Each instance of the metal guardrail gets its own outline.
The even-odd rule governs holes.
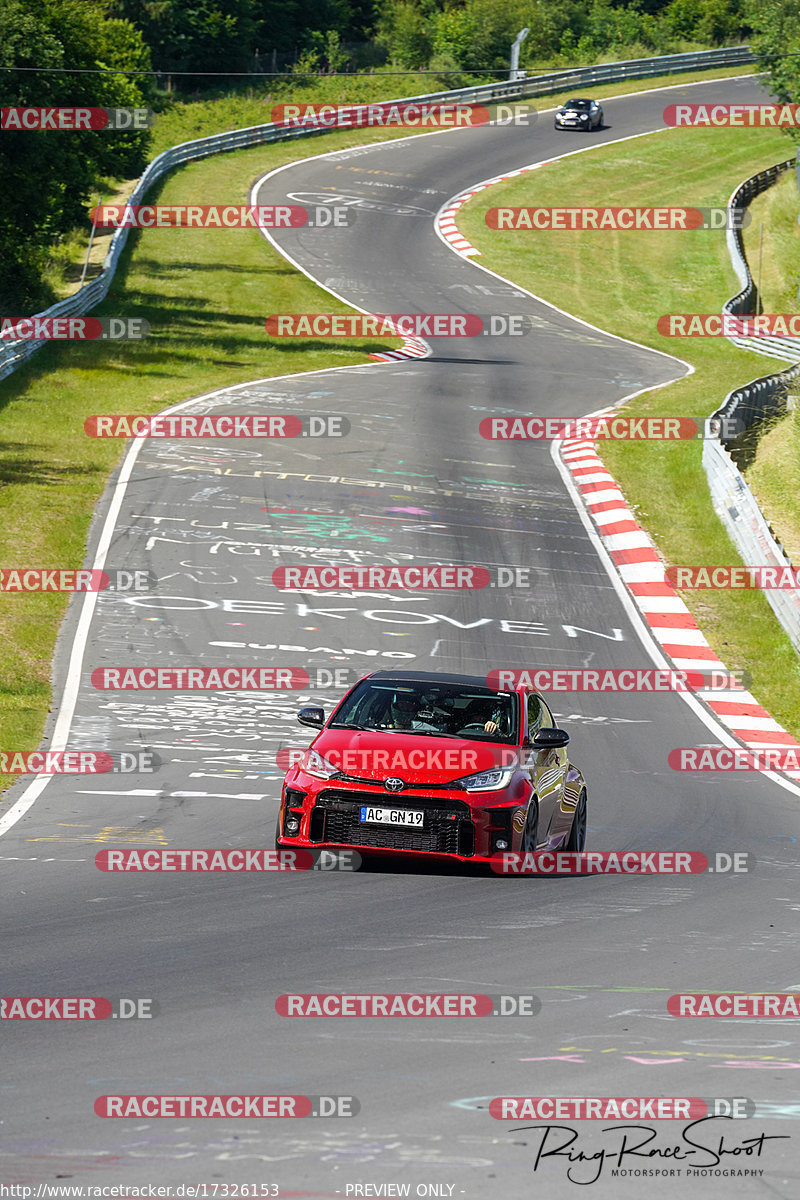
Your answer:
[[[740,348],[795,362],[796,366],[760,378],[730,392],[715,414],[734,419],[736,424],[728,427],[740,431],[783,409],[789,387],[800,372],[800,344],[794,339],[742,337],[731,337],[730,341]],[[747,179],[734,190],[728,202],[727,244],[732,263],[743,289],[723,305],[722,312],[737,315],[754,315],[763,311],[758,288],[752,277],[744,250],[744,243],[739,220],[731,219],[737,212],[741,213],[755,197],[775,184],[783,173],[795,167],[795,159],[783,161]],[[729,437],[721,437],[725,446],[740,435],[736,432]]]
[[[715,510],[722,521],[737,548],[744,563],[750,566],[771,566],[788,569],[791,562],[773,535],[751,491],[721,442],[715,439],[706,439],[703,444],[703,465],[707,476]],[[800,655],[800,590],[796,588],[784,589],[766,589],[764,593],[777,618],[789,637],[796,652]]]
[[[747,45],[693,53],[645,58],[551,73],[509,83],[497,83],[397,99],[393,103],[452,101],[474,102],[523,99],[562,90],[664,74],[752,63],[757,60]],[[214,154],[231,151],[259,144],[329,133],[327,128],[300,127],[292,129],[270,123],[222,133],[180,144],[159,155],[147,167],[128,200],[128,204],[140,204],[149,189],[174,167]],[[107,295],[130,230],[122,227],[114,233],[100,275],[74,294],[36,315],[43,318],[83,315],[102,302]],[[10,374],[47,342],[41,341],[14,341],[0,344],[0,380]]]
[[[792,564],[773,534],[752,493],[727,448],[740,432],[727,437],[703,440],[702,460],[715,509],[746,565],[789,568]],[[711,418],[735,418],[738,431],[745,430],[782,409],[792,382],[800,376],[800,348],[781,339],[763,338],[730,338],[735,345],[775,357],[795,358],[795,365],[784,371],[765,376],[730,392]],[[744,287],[723,306],[723,311],[739,315],[753,315],[761,311],[761,302],[746,259],[742,235],[728,220],[728,246],[734,268]],[[800,655],[800,589],[765,589],[765,596],[796,650]],[[728,205],[729,211],[745,208],[753,198],[774,184],[783,172],[795,166],[794,158],[774,166],[746,180],[733,192]]]
[[[742,290],[723,305],[723,312],[739,315],[752,315],[760,311],[760,299],[756,285],[752,278],[744,251],[743,236],[740,227],[732,228],[730,219],[727,233],[728,247],[734,268],[743,286]],[[744,210],[754,198],[773,185],[781,174],[795,165],[795,159],[784,161],[762,171],[747,179],[736,188],[729,199],[728,206],[729,213]]]
[[[730,217],[727,233],[728,248],[732,263],[742,285],[742,290],[725,303],[722,312],[736,315],[754,315],[762,311],[761,301],[756,284],[752,277],[744,252],[743,236],[740,228],[731,228]],[[796,166],[795,159],[790,159],[775,165],[745,180],[733,193],[728,202],[728,213],[742,212],[756,196],[773,186],[782,173]],[[777,357],[800,362],[800,346],[795,340],[770,337],[731,337],[731,341],[739,347],[772,357]]]
[[[570,90],[575,84],[588,86],[610,82],[615,82],[669,73],[675,73],[707,68],[711,66],[731,66],[757,62],[756,57],[747,45],[694,53],[660,56],[655,58],[631,60],[580,68],[538,76],[523,82],[535,86],[538,90],[526,92],[526,95],[544,95],[561,90]]]
[[[322,133],[327,130],[301,128],[290,130],[271,124],[227,132],[180,144],[159,155],[148,165],[127,201],[131,205],[140,204],[151,187],[175,167],[210,155],[239,149],[265,142],[289,139],[296,136],[309,136]],[[130,228],[118,228],[114,234],[100,274],[72,295],[36,315],[43,318],[83,315],[101,303],[107,295],[130,232]],[[0,380],[10,374],[47,342],[30,340],[6,342],[0,349]]]
[[[728,436],[723,436],[719,439],[727,446],[753,425],[784,410],[792,384],[800,375],[800,361],[786,370],[762,377],[730,392],[721,406],[713,415],[730,418],[730,423],[722,428],[723,434],[726,428],[734,431]]]
[[[796,366],[760,378],[730,392],[721,406],[714,415],[735,418],[737,432],[720,440],[727,445],[740,433],[765,417],[781,410],[792,382],[800,373],[800,344],[797,340],[768,337],[730,337],[730,341],[739,347],[795,362]],[[763,311],[758,289],[750,271],[744,250],[744,242],[738,217],[755,197],[775,184],[783,173],[795,167],[795,158],[777,164],[747,179],[734,190],[728,202],[727,244],[732,263],[743,289],[723,305],[722,312],[737,315],[754,315]]]

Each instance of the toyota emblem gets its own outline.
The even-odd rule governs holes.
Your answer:
[[[405,785],[403,780],[399,778],[393,777],[385,780],[384,783],[384,787],[391,792],[398,792],[402,791]]]

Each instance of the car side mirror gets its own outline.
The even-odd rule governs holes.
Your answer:
[[[569,744],[570,740],[570,735],[564,730],[557,728],[542,728],[536,734],[533,740],[533,746],[539,749],[549,749],[562,748]]]
[[[320,707],[312,707],[311,706],[300,709],[297,715],[298,722],[303,725],[320,728],[324,725],[325,719],[324,709]]]

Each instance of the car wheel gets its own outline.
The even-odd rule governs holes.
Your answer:
[[[582,789],[576,808],[569,836],[565,847],[566,851],[578,852],[585,849],[587,820],[587,796],[586,791]]]
[[[536,851],[538,832],[538,805],[535,799],[532,799],[528,809],[525,826],[522,833],[521,842],[521,853],[527,853]]]
[[[275,833],[275,849],[279,850],[283,848],[279,843],[280,829],[280,815],[279,815],[276,822]]]

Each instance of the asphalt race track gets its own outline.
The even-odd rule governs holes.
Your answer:
[[[260,204],[343,196],[358,214],[352,228],[276,232],[277,244],[314,279],[368,312],[528,313],[534,328],[525,338],[430,339],[431,357],[257,382],[187,402],[182,411],[345,416],[348,436],[284,440],[146,441],[130,452],[99,506],[87,560],[150,570],[159,582],[150,592],[75,597],[61,637],[55,676],[72,747],[157,752],[159,772],[54,779],[35,793],[18,784],[3,811],[26,796],[35,801],[2,835],[4,995],[152,998],[160,1008],[154,1020],[2,1023],[0,1180],[32,1184],[209,1184],[275,1184],[285,1196],[430,1195],[476,1198],[574,1195],[564,1156],[534,1162],[541,1133],[490,1117],[489,1099],[500,1096],[750,1097],[756,1117],[704,1126],[709,1144],[726,1143],[720,1167],[764,1171],[736,1178],[711,1173],[682,1183],[699,1197],[796,1197],[800,1183],[797,1020],[676,1019],[666,1013],[672,992],[785,991],[800,987],[795,955],[798,790],[749,773],[676,774],[666,762],[672,747],[720,743],[720,730],[677,694],[551,697],[589,784],[589,849],[749,851],[758,862],[751,874],[517,879],[389,865],[362,873],[108,874],[95,868],[95,853],[111,847],[272,847],[281,777],[276,751],[311,740],[293,717],[303,701],[331,706],[342,687],[298,692],[113,692],[94,689],[90,673],[100,666],[290,666],[358,674],[386,666],[483,673],[497,667],[647,667],[655,662],[545,443],[487,442],[477,432],[483,416],[526,413],[578,416],[685,373],[680,362],[600,333],[489,276],[440,241],[432,217],[448,199],[476,182],[579,147],[545,115],[535,128],[494,126],[427,136],[309,159],[265,177],[253,192]],[[275,589],[270,576],[278,564],[333,561],[361,564],[401,562],[528,566],[532,587],[474,591],[301,594]],[[535,993],[540,1015],[500,1019],[286,1019],[274,1011],[277,995],[322,991]],[[100,1119],[92,1108],[98,1096],[109,1094],[284,1094],[357,1096],[358,1116],[289,1120]],[[610,100],[593,146],[661,127],[665,103],[763,99],[753,79],[735,79]],[[674,1178],[613,1177],[607,1164],[592,1195],[675,1194]],[[618,1147],[619,1137],[581,1124],[581,1148]],[[682,1122],[659,1122],[657,1146],[674,1146]],[[668,1154],[623,1165],[670,1170]],[[762,1133],[778,1139],[746,1154],[741,1143]],[[599,1170],[591,1161],[575,1168],[582,1183]]]

